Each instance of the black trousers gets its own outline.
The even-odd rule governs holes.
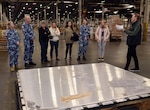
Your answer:
[[[51,48],[50,51],[50,55],[52,59],[53,57],[53,52],[55,46],[55,50],[56,58],[58,58],[58,51],[59,41],[53,42],[55,41],[50,41]]]
[[[43,41],[40,42],[41,48],[41,61],[47,61],[47,51],[48,45],[48,41],[46,42],[41,42]]]
[[[69,57],[71,57],[72,51],[72,47],[73,43],[66,43],[66,53],[65,57],[66,59],[69,51]]]
[[[128,46],[130,45],[128,45],[127,59],[126,65],[125,69],[126,68],[127,70],[130,64],[132,56],[133,57],[135,65],[135,68],[138,69],[139,69],[139,64],[136,52],[136,49],[137,45]]]

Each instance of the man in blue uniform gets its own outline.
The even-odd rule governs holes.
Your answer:
[[[86,19],[83,19],[83,23],[80,27],[80,31],[79,44],[79,49],[78,56],[77,60],[79,61],[80,60],[80,56],[83,55],[83,60],[86,60],[86,56],[85,58],[87,51],[88,44],[90,37],[90,26],[88,24]]]
[[[17,31],[14,29],[14,23],[13,22],[9,22],[8,25],[8,30],[6,31],[6,35],[8,42],[7,48],[8,46],[9,59],[10,71],[13,72],[18,69],[18,63],[19,49],[20,38]]]
[[[24,57],[25,67],[28,67],[36,65],[36,64],[32,62],[32,57],[34,50],[34,39],[35,37],[33,28],[31,24],[31,19],[29,15],[25,15],[25,21],[22,26],[22,28],[24,35]]]

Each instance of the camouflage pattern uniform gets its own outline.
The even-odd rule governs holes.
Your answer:
[[[24,23],[22,26],[22,28],[24,35],[24,62],[27,63],[32,62],[32,57],[34,50],[34,41],[33,40],[35,36],[33,28],[31,24]]]
[[[17,42],[20,42],[20,38],[17,31],[15,30],[8,29],[6,32],[6,36],[8,41],[7,48],[8,46],[9,60],[9,64],[11,67],[17,65],[18,65],[18,61],[19,51],[19,44],[18,46]]]

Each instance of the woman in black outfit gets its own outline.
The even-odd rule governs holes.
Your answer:
[[[39,29],[39,40],[41,47],[41,61],[42,63],[46,63],[49,62],[47,58],[47,51],[49,38],[50,32],[47,26],[46,25],[45,21],[43,21],[42,20],[41,25]]]

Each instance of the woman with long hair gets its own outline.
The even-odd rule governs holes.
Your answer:
[[[105,20],[103,20],[99,23],[101,24],[97,27],[95,34],[95,37],[98,43],[99,49],[99,56],[98,60],[100,61],[104,61],[104,57],[105,51],[106,42],[108,41],[110,36],[110,32],[108,26],[106,24]]]
[[[68,51],[69,53],[69,58],[71,59],[72,50],[73,42],[71,39],[71,38],[73,35],[73,28],[71,20],[70,22],[69,20],[66,24],[66,26],[64,30],[64,35],[63,33],[64,37],[64,38],[66,45],[65,59],[67,59]]]
[[[57,26],[56,22],[54,21],[52,21],[52,24],[50,28],[49,28],[52,38],[51,40],[50,38],[50,46],[51,44],[50,55],[52,61],[53,57],[53,52],[55,46],[55,50],[56,60],[57,61],[61,60],[58,58],[58,53],[59,41],[60,31],[58,27]]]

